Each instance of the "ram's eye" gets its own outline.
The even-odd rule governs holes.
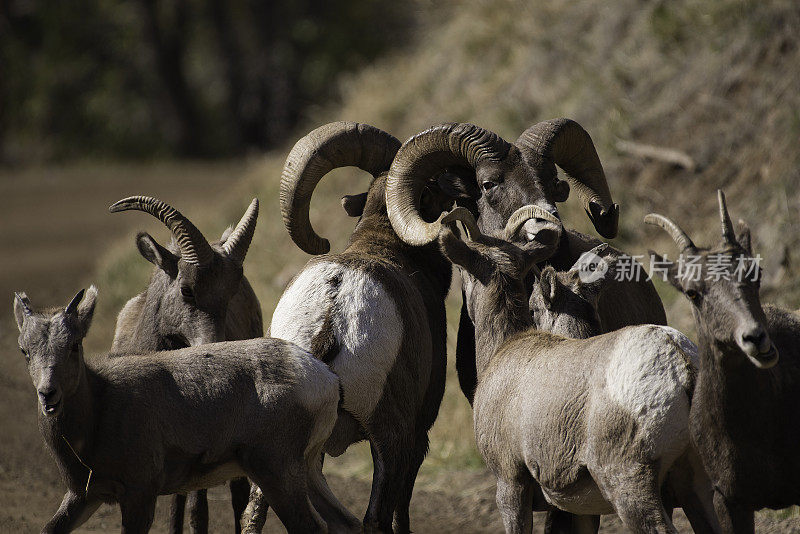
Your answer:
[[[483,188],[483,189],[487,191],[493,188],[497,185],[496,182],[492,181],[485,181],[481,184]]]
[[[699,295],[697,291],[692,289],[688,289],[685,293],[686,296],[693,301],[696,300]]]
[[[180,290],[183,297],[188,300],[193,300],[194,298],[194,294],[192,288],[189,286],[181,286]]]

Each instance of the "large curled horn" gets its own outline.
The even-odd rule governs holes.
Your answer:
[[[319,236],[312,228],[309,217],[310,200],[317,184],[327,173],[336,168],[348,166],[355,166],[375,176],[388,170],[395,155],[400,147],[400,142],[393,136],[373,126],[351,122],[333,122],[317,128],[298,141],[289,153],[282,174],[280,190],[281,213],[286,227],[292,239],[301,249],[310,254],[323,254],[331,250],[329,241]]]
[[[687,234],[676,224],[676,223],[664,216],[659,214],[652,213],[645,216],[644,221],[646,223],[660,227],[666,231],[672,238],[680,250],[692,249],[696,248],[694,244]]]
[[[415,135],[405,142],[398,152],[390,169],[386,190],[387,211],[394,230],[406,243],[417,246],[429,243],[437,238],[441,224],[441,218],[431,223],[424,221],[420,213],[420,199],[427,180],[450,166],[468,167],[474,170],[483,159],[498,160],[506,155],[511,145],[491,131],[467,123],[451,123],[434,126]]]
[[[735,235],[732,223],[727,209],[725,196],[723,190],[717,190],[718,196],[719,209],[722,231],[722,236],[725,242],[729,244],[738,244]]]
[[[236,227],[222,246],[224,253],[233,260],[241,265],[249,248],[255,230],[259,209],[259,203],[257,199],[253,199],[250,205]]]
[[[605,238],[615,238],[618,230],[619,207],[613,201],[601,163],[590,135],[575,121],[565,118],[558,118],[537,123],[526,130],[515,142],[518,147],[532,150],[544,157],[550,159],[566,172],[569,183],[580,195],[587,213],[596,229]]]
[[[116,202],[109,207],[109,211],[113,213],[129,210],[137,210],[146,212],[157,218],[169,228],[177,240],[182,261],[201,266],[207,264],[213,257],[213,250],[201,232],[184,216],[177,210],[164,202],[150,196],[131,196]]]

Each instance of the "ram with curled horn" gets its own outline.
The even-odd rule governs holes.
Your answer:
[[[405,242],[416,246],[431,242],[438,236],[440,221],[420,216],[419,203],[422,189],[431,176],[458,176],[458,185],[449,189],[459,192],[452,199],[472,212],[481,231],[486,235],[501,237],[512,214],[524,206],[536,206],[543,215],[527,219],[522,230],[513,238],[519,243],[535,240],[541,243],[554,245],[552,255],[540,263],[565,271],[584,253],[601,243],[597,239],[562,227],[556,204],[566,200],[571,188],[576,190],[589,217],[600,235],[612,239],[617,233],[619,206],[613,202],[602,166],[590,136],[577,122],[561,118],[541,122],[529,128],[512,144],[492,132],[470,124],[459,123],[434,126],[410,138],[400,149],[392,165],[387,182],[387,206],[392,225]],[[615,282],[598,304],[603,331],[611,331],[627,325],[647,323],[666,324],[665,312],[653,285],[643,276],[638,279]],[[476,385],[474,327],[468,316],[466,308],[462,306],[457,353],[457,365],[461,387],[470,400]],[[556,165],[566,173],[566,181],[558,179]],[[535,275],[529,274],[526,286],[532,287]]]
[[[143,211],[157,218],[170,229],[174,240],[167,246],[163,246],[147,233],[139,233],[136,237],[136,245],[141,255],[155,266],[147,288],[127,302],[118,316],[112,349],[114,353],[136,354],[175,349],[215,342],[249,339],[263,336],[263,323],[260,304],[243,271],[243,263],[254,233],[259,209],[258,200],[254,199],[235,228],[228,228],[217,242],[210,243],[193,223],[176,209],[162,201],[148,196],[132,196],[114,203],[109,209],[112,213],[130,210]],[[192,528],[202,531],[207,528],[208,515],[205,490],[191,493],[189,506]],[[248,502],[250,486],[246,479],[231,481],[231,492],[237,533],[240,528],[240,519]],[[176,495],[173,500],[171,515],[171,530],[181,532],[186,496]]]
[[[386,175],[401,143],[394,137],[372,126],[345,121],[323,125],[298,141],[288,156],[282,177],[280,198],[283,218],[292,240],[305,252],[322,255],[312,258],[288,285],[274,312],[270,330],[272,336],[292,341],[328,363],[340,378],[344,390],[339,419],[325,451],[338,456],[353,442],[369,439],[375,465],[372,490],[364,521],[366,531],[392,532],[393,515],[396,532],[409,532],[409,505],[416,475],[428,449],[428,432],[437,415],[444,389],[446,361],[446,323],[444,301],[450,285],[452,267],[435,245],[407,246],[393,231],[386,211],[385,194]],[[327,254],[331,245],[314,231],[309,221],[309,206],[314,187],[332,169],[353,165],[372,175],[366,192],[342,198],[347,213],[359,218],[345,251]],[[433,220],[453,203],[448,177],[433,177],[420,188],[422,219]]]

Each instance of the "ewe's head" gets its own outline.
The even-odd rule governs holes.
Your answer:
[[[569,271],[557,271],[549,265],[543,269],[532,289],[529,305],[537,328],[562,336],[574,338],[587,338],[601,333],[600,320],[597,311],[598,299],[614,276],[613,269],[617,255],[606,255],[607,244],[601,244],[582,255]]]
[[[504,239],[507,226],[513,214],[522,207],[530,206],[550,216],[527,218],[522,230],[511,237],[516,243],[522,244],[535,240],[547,244],[557,243],[562,231],[555,203],[567,200],[570,184],[557,178],[556,165],[566,171],[568,180],[581,196],[587,213],[600,234],[611,239],[617,233],[618,207],[612,200],[601,164],[589,135],[580,125],[568,119],[556,119],[536,124],[523,133],[513,145],[490,131],[468,124],[442,124],[417,134],[403,144],[392,163],[387,184],[387,206],[392,225],[402,239],[411,245],[423,245],[436,239],[441,225],[441,220],[430,220],[421,211],[420,202],[424,188],[433,177],[447,184],[441,188],[462,206],[467,207],[477,218],[477,226],[484,235]]]
[[[91,322],[95,306],[97,291],[92,285],[87,291],[81,290],[66,307],[43,310],[34,309],[25,293],[16,293],[13,306],[15,318],[20,332],[18,340],[19,346],[25,358],[32,382],[37,391],[41,410],[45,416],[58,416],[61,412],[64,398],[68,397],[76,391],[83,373],[83,353],[82,340],[86,335]]]
[[[228,304],[240,286],[243,274],[243,262],[254,233],[258,212],[258,202],[255,198],[234,230],[228,229],[218,242],[209,243],[203,235],[190,221],[174,208],[152,197],[135,196],[118,201],[109,208],[111,212],[138,210],[149,213],[159,219],[173,232],[173,243],[167,247],[160,245],[148,233],[140,233],[136,239],[137,248],[143,257],[156,266],[149,285],[146,298],[155,304],[156,316],[148,319],[154,321],[159,339],[149,341],[161,350],[225,340],[225,326]]]
[[[778,354],[766,330],[766,319],[759,300],[760,269],[752,257],[749,228],[740,219],[738,236],[734,231],[727,209],[723,192],[718,190],[719,209],[722,226],[722,242],[712,249],[697,247],[683,230],[671,220],[658,214],[650,214],[645,217],[645,223],[656,225],[668,232],[680,249],[680,258],[678,262],[669,261],[651,252],[657,263],[663,266],[668,281],[689,299],[702,336],[707,336],[708,342],[739,349],[757,368],[768,368],[777,363]]]
[[[446,257],[473,278],[477,283],[494,291],[512,292],[515,298],[525,294],[523,283],[524,277],[538,262],[552,254],[555,245],[551,243],[543,244],[535,240],[527,242],[523,245],[517,245],[507,240],[487,236],[481,233],[473,216],[466,208],[458,207],[442,218],[439,240],[441,248]],[[548,217],[556,221],[554,217],[548,213],[541,213],[536,209],[526,207],[513,214],[505,231],[506,237],[513,237],[524,225],[526,221],[535,216]],[[465,228],[466,240],[459,239],[450,227],[456,221],[461,221]],[[473,282],[468,279],[468,284]]]

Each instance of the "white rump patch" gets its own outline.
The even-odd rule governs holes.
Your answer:
[[[340,350],[329,365],[340,377],[344,390],[344,408],[363,423],[369,418],[381,397],[387,376],[394,365],[401,343],[404,330],[402,321],[393,298],[376,278],[361,271],[334,263],[326,262],[308,266],[284,292],[273,314],[269,335],[293,342],[306,350],[310,350],[312,341],[325,325],[326,316],[331,315],[330,327]]]
[[[692,386],[690,365],[697,363],[697,348],[688,338],[673,328],[653,325],[627,327],[622,331],[606,371],[606,386],[609,396],[628,412],[638,423],[639,431],[655,458],[681,453],[688,442],[689,391]]]

